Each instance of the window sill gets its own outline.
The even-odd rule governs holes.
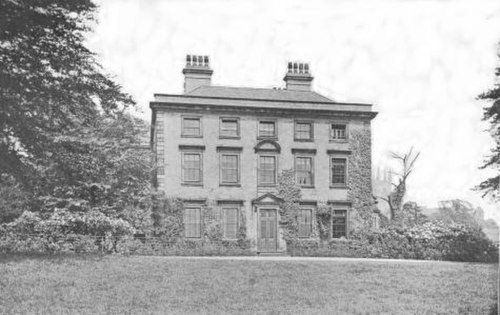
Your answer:
[[[224,187],[241,187],[241,184],[239,183],[220,183],[219,186]]]
[[[348,139],[329,139],[329,142],[332,143],[348,143]]]
[[[328,188],[333,189],[348,189],[350,188],[346,185],[330,185],[330,187]]]
[[[314,142],[314,139],[298,139],[294,138],[294,141],[297,142]]]
[[[203,138],[203,136],[201,135],[181,135],[182,138]]]
[[[239,136],[219,136],[219,139],[228,139],[239,140],[242,138]]]
[[[258,187],[275,187],[278,185],[276,184],[258,184]]]
[[[181,183],[182,186],[190,186],[203,187],[203,184],[201,183]]]
[[[305,186],[297,185],[301,188],[308,189],[315,189],[315,186],[313,185],[311,186],[310,184],[309,186],[303,185]]]
[[[259,136],[258,135],[257,140],[273,140],[278,141],[278,137],[276,136]]]

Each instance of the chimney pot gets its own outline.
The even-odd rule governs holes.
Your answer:
[[[209,66],[209,57],[201,55],[189,55],[189,53],[186,57],[186,65],[183,70],[183,74],[185,75],[184,89],[184,93],[188,93],[193,90],[201,86],[211,86],[211,78],[213,71]]]
[[[286,89],[290,90],[311,91],[311,83],[313,79],[310,72],[309,64],[300,62],[288,62],[288,67],[287,65],[288,70],[286,76],[285,74],[284,80],[286,83]]]

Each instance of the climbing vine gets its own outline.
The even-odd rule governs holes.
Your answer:
[[[301,190],[295,182],[295,175],[293,170],[283,170],[278,176],[278,186],[277,184],[278,196],[283,200],[279,208],[280,224],[283,234],[283,239],[288,243],[296,241],[298,237],[298,211],[300,207]]]

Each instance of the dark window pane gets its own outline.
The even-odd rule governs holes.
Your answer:
[[[346,237],[347,235],[347,211],[345,210],[334,210],[333,216],[332,219],[332,237],[335,238]]]
[[[346,159],[332,158],[331,165],[332,184],[346,184]]]
[[[347,126],[344,124],[332,124],[331,127],[331,137],[332,139],[341,140],[345,140],[347,137]]]

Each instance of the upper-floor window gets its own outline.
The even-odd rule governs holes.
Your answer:
[[[331,179],[331,186],[345,186],[347,183],[347,158],[330,157]]]
[[[332,123],[330,127],[330,139],[333,140],[347,140],[348,132],[347,124],[343,123]]]
[[[270,156],[260,155],[259,158],[258,180],[258,184],[263,186],[270,185],[275,185],[277,178],[276,156]]]
[[[332,237],[334,238],[347,237],[347,210],[333,210],[332,221]]]
[[[182,117],[182,136],[185,137],[202,137],[201,119],[200,117]]]
[[[239,119],[237,118],[224,118],[224,117],[220,119],[220,137],[223,138],[236,138],[240,136],[239,125]]]
[[[238,222],[239,220],[239,207],[235,206],[228,205],[224,205],[222,208],[222,221],[223,237],[226,239],[236,239],[239,226]]]
[[[294,133],[294,139],[297,141],[309,141],[313,140],[313,123],[311,122],[305,122],[297,121],[295,122]]]
[[[240,180],[239,161],[239,153],[234,152],[225,152],[220,154],[220,184],[239,184]]]
[[[273,138],[277,137],[277,134],[276,121],[272,120],[261,120],[263,121],[259,121],[258,130],[258,135],[259,137],[268,138]]]
[[[300,209],[298,215],[299,213],[298,220],[298,236],[301,238],[308,238],[311,236],[312,228],[312,209]]]
[[[203,180],[202,171],[202,152],[182,152],[182,180],[183,184],[201,185]]]
[[[197,207],[186,207],[184,210],[184,230],[186,238],[201,238],[201,208]]]
[[[314,186],[313,169],[313,156],[295,156],[295,167],[296,183],[300,186]]]

